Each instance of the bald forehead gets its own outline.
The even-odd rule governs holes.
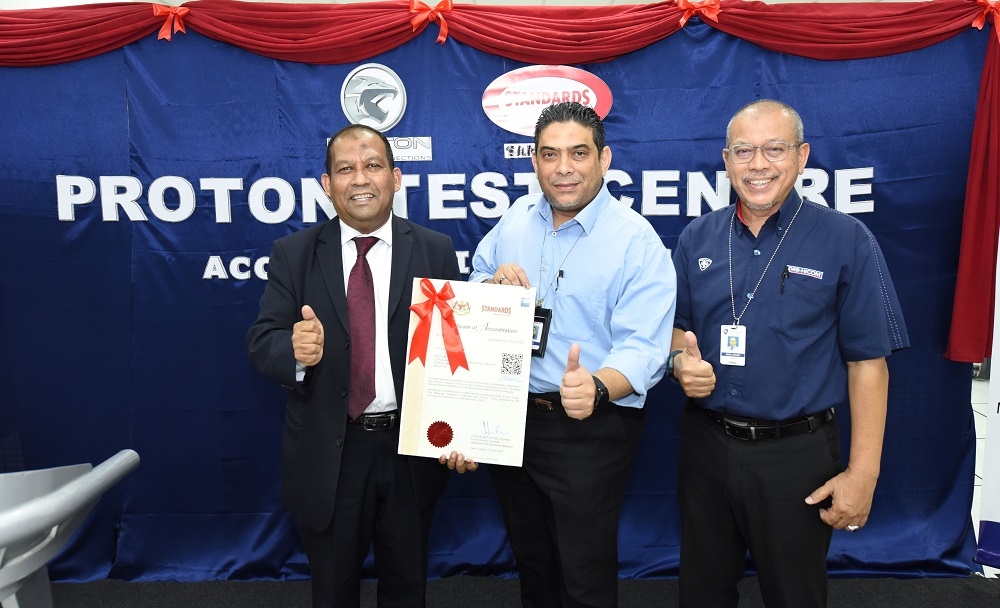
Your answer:
[[[735,131],[743,128],[747,128],[754,124],[767,124],[775,131],[781,131],[773,136],[785,139],[790,143],[797,143],[798,137],[795,117],[788,109],[778,104],[770,103],[762,103],[746,107],[733,116],[727,129],[727,144],[731,141]]]
[[[331,143],[333,143],[347,139],[359,140],[364,139],[378,139],[378,137],[366,129],[356,128],[358,129],[353,129],[347,130],[339,134]]]
[[[802,143],[804,135],[802,125],[802,121],[797,112],[790,107],[780,102],[768,99],[749,104],[734,114],[726,128],[726,146],[731,145],[733,141],[733,131],[756,127],[759,128],[765,125],[772,131],[783,131],[783,135],[772,137],[779,137],[786,140],[790,143]]]
[[[332,155],[336,156],[338,149],[336,144],[350,141],[359,142],[362,147],[369,149],[375,154],[386,159],[388,158],[388,151],[381,138],[367,130],[363,129],[354,129],[343,132],[331,141],[330,146]]]

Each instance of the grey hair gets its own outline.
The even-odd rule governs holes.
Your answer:
[[[760,111],[777,110],[784,114],[792,120],[796,141],[788,143],[797,144],[802,144],[804,141],[804,128],[802,120],[799,114],[789,105],[779,101],[768,99],[762,99],[751,102],[745,105],[736,112],[728,123],[726,130],[726,146],[730,146],[732,125],[737,118]]]

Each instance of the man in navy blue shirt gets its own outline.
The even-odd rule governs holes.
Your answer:
[[[866,524],[880,467],[888,388],[887,354],[909,345],[905,326],[884,258],[871,232],[857,219],[801,198],[793,188],[810,155],[799,114],[784,103],[762,99],[739,109],[728,125],[723,160],[739,202],[694,220],[682,233],[673,256],[678,282],[678,296],[668,373],[678,381],[689,398],[681,421],[679,492],[682,521],[680,568],[681,605],[687,607],[735,607],[749,549],[767,606],[825,607],[827,592],[826,557],[834,528],[856,531]],[[852,424],[848,467],[841,466],[838,422],[833,412],[849,408]]]

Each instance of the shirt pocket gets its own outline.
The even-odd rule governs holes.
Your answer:
[[[785,278],[783,291],[779,293],[776,304],[773,309],[770,326],[775,332],[793,340],[812,338],[829,330],[836,322],[836,285],[834,281],[792,274]]]
[[[583,342],[591,340],[595,334],[598,321],[602,317],[605,306],[606,295],[604,291],[595,287],[581,286],[572,290],[567,290],[557,293],[554,303],[552,327],[551,332],[570,341]]]

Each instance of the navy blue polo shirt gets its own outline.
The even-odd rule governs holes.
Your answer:
[[[681,234],[673,256],[678,284],[675,327],[695,332],[703,358],[712,364],[718,381],[712,395],[697,402],[709,410],[765,420],[784,420],[849,405],[846,362],[879,358],[910,345],[896,294],[878,243],[863,223],[851,216],[805,200],[793,191],[775,214],[769,218],[756,236],[735,216],[737,205],[722,208],[692,221]],[[732,250],[732,284],[736,313],[747,332],[745,367],[720,364],[720,326],[734,324],[730,285],[730,233]]]

